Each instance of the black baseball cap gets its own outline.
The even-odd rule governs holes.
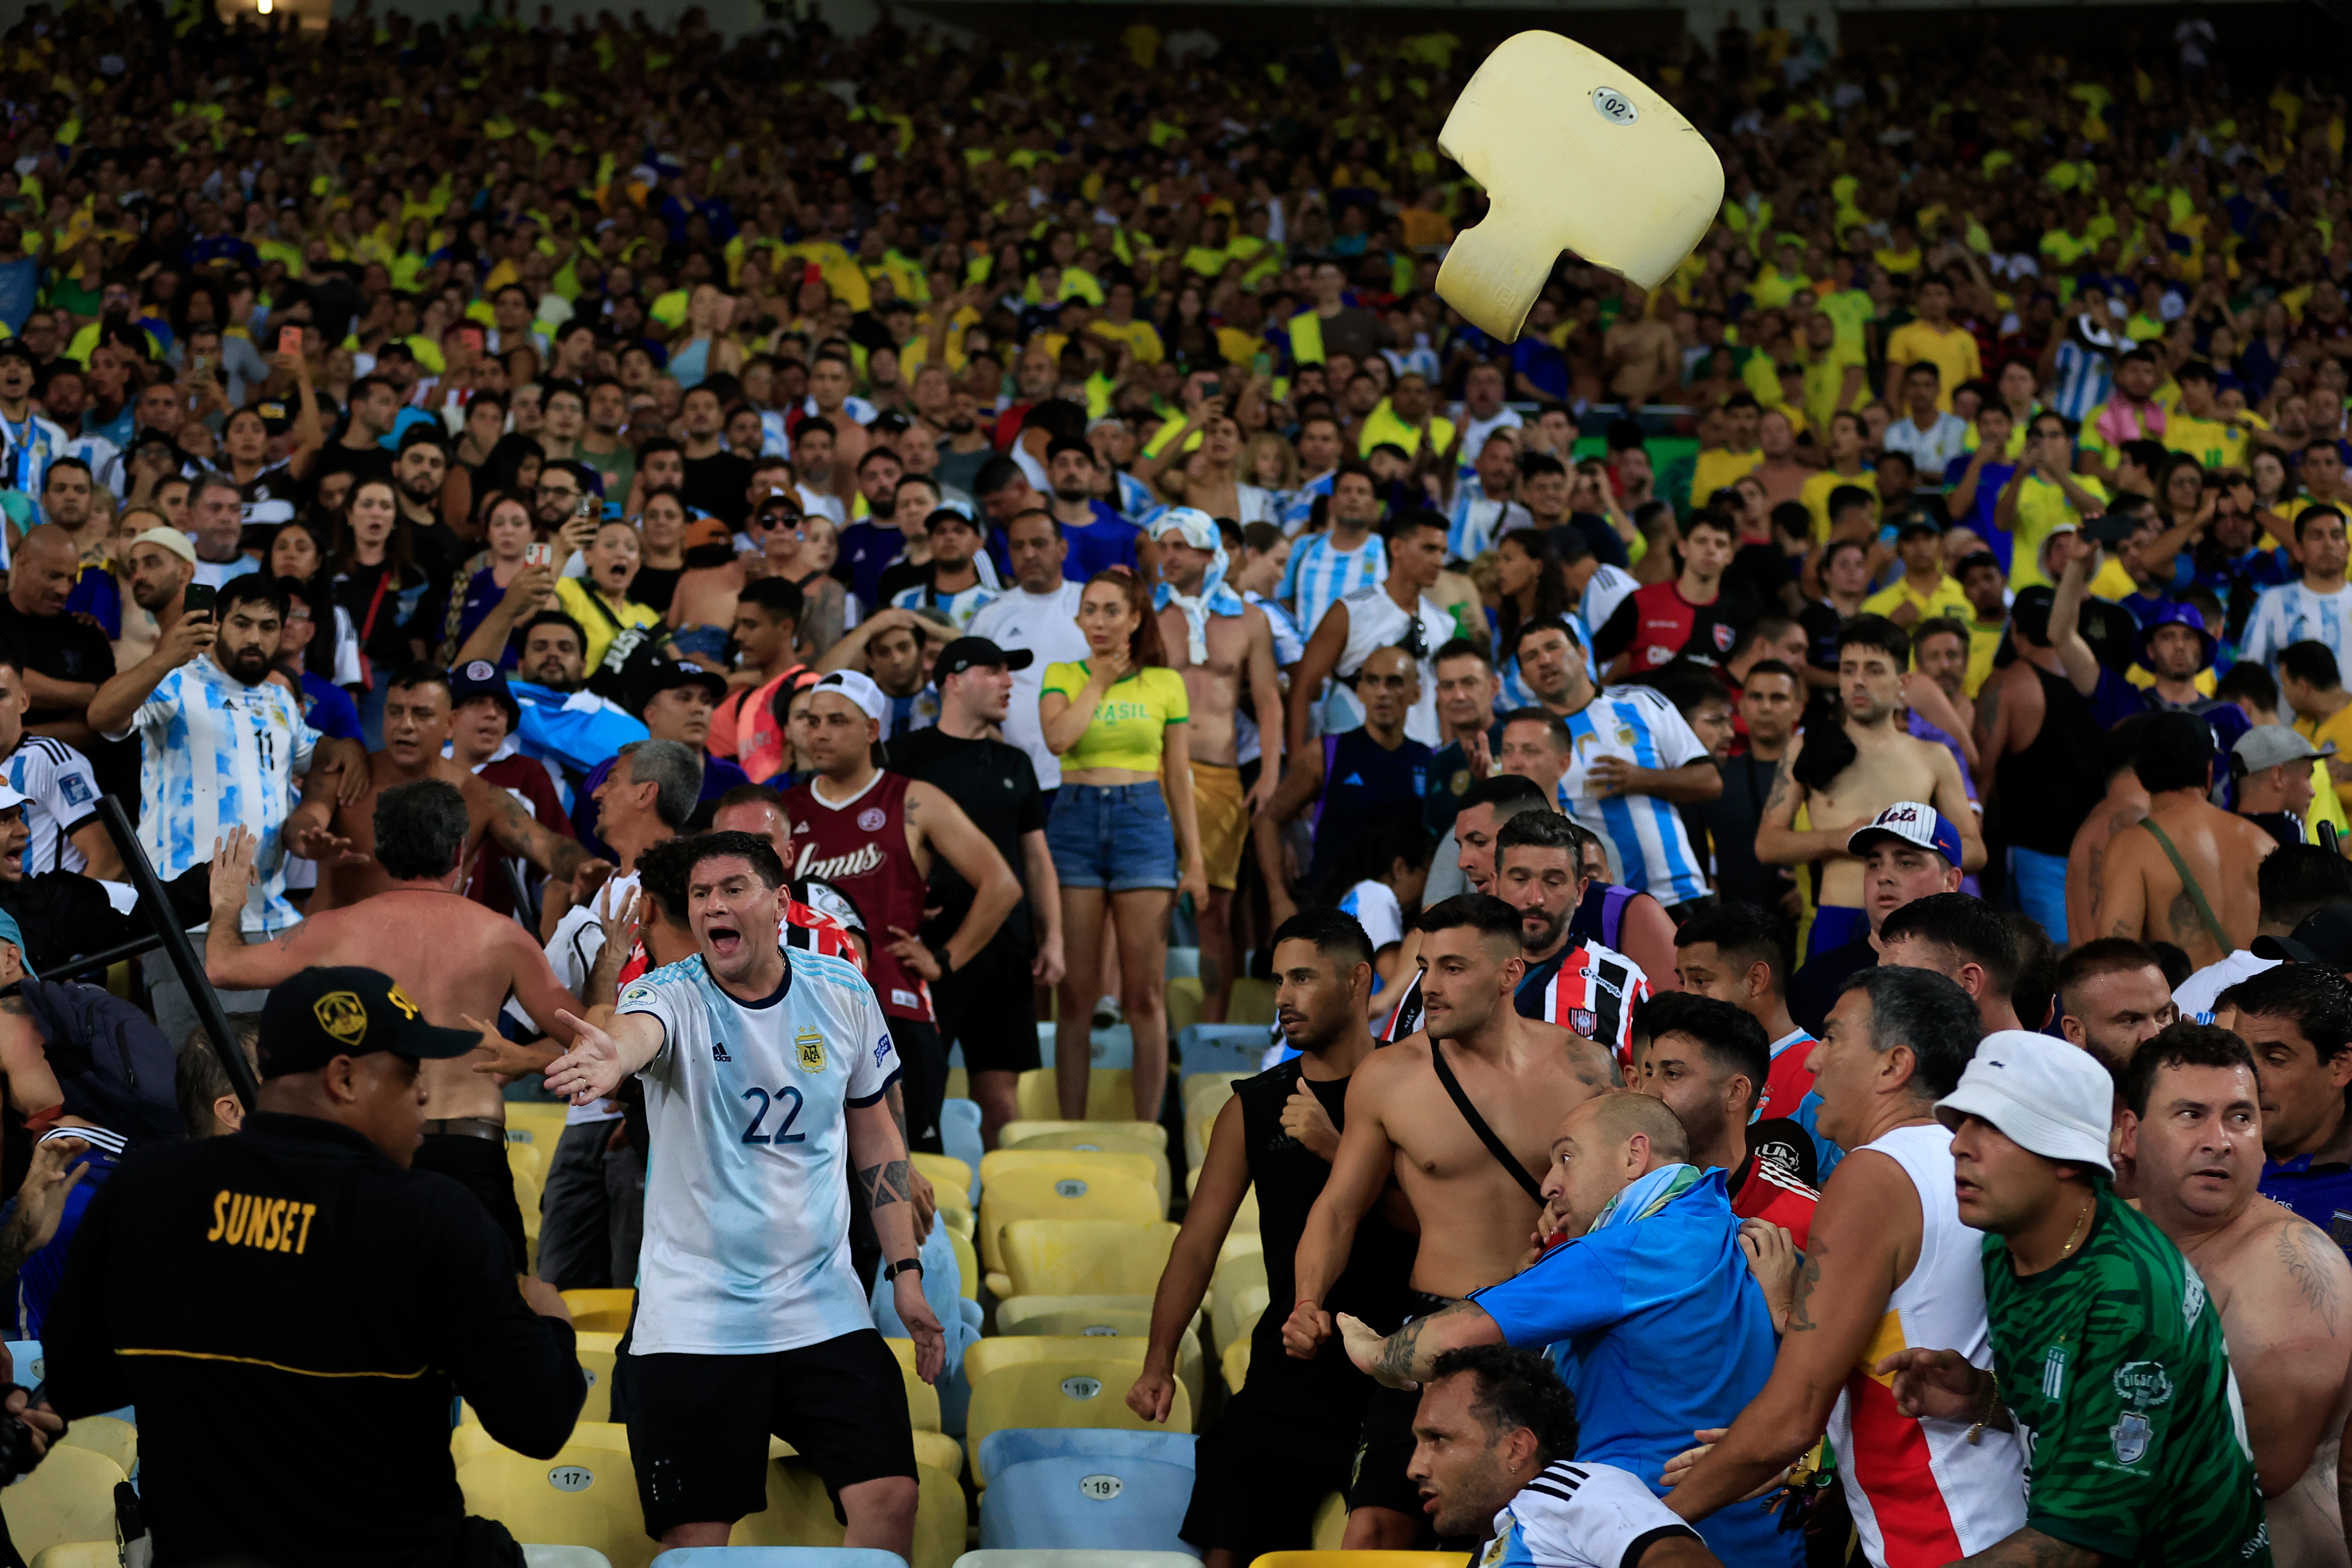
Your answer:
[[[655,696],[670,689],[691,686],[699,687],[707,692],[714,704],[723,700],[729,690],[725,679],[718,674],[653,653],[635,662],[638,667],[629,671],[628,698],[624,705],[640,715]]]
[[[2286,938],[2257,937],[2251,949],[2258,956],[2280,961],[2312,964],[2341,974],[2352,971],[2352,903],[2325,905],[2305,917]]]
[[[418,1059],[446,1059],[462,1056],[480,1046],[479,1037],[470,1029],[444,1028],[425,1022],[420,1009],[388,975],[372,968],[312,966],[272,989],[261,1012],[259,1040],[260,1077],[267,1079],[317,1070],[336,1058],[386,1051]]]
[[[934,680],[977,667],[1000,667],[1015,671],[1029,668],[1034,659],[1034,652],[1026,649],[1004,650],[988,638],[964,636],[949,642],[937,657],[933,671]]]

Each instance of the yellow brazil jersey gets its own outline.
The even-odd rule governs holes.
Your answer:
[[[1089,325],[1088,330],[1097,336],[1107,337],[1125,344],[1138,363],[1157,363],[1165,357],[1162,342],[1154,326],[1149,322],[1137,318],[1121,326],[1105,318],[1099,318]]]
[[[2170,413],[2160,439],[2167,450],[2192,455],[2207,469],[2243,467],[2251,442],[2251,435],[2242,428],[2233,428],[2220,422],[2194,417],[2183,411]]]
[[[1706,449],[1697,453],[1693,471],[1691,502],[1692,506],[1703,506],[1716,489],[1731,484],[1758,467],[1763,461],[1760,447],[1747,450]]]
[[[557,580],[556,593],[563,609],[580,624],[586,636],[585,668],[595,670],[620,629],[660,626],[663,619],[660,612],[632,601],[613,608],[609,601],[587,587],[585,579],[565,576]]]
[[[1892,367],[1923,362],[1936,364],[1939,373],[1938,407],[1948,412],[1953,391],[1962,384],[1981,376],[1980,353],[1973,334],[1955,326],[1939,332],[1923,321],[1915,321],[1896,329],[1888,338],[1886,353],[1891,386],[1896,380]]]
[[[1416,452],[1423,436],[1393,412],[1390,400],[1383,398],[1364,419],[1360,438],[1360,456],[1368,457],[1375,447],[1385,443],[1397,445],[1410,456]],[[1432,416],[1426,435],[1434,450],[1441,453],[1453,443],[1454,425],[1442,416]]]
[[[1802,483],[1798,498],[1812,516],[1812,537],[1816,544],[1827,542],[1831,533],[1832,521],[1829,507],[1831,495],[1839,488],[1852,486],[1875,494],[1875,480],[1873,469],[1865,466],[1859,474],[1850,477],[1829,468],[1809,476]]]
[[[1968,664],[1963,679],[1965,694],[1973,701],[1994,672],[1994,661],[2007,626],[2006,621],[1997,622],[1989,626],[1970,618],[1967,622],[1969,632]]]
[[[2120,603],[2138,592],[2138,587],[2117,558],[2110,556],[2105,559],[2097,573],[2093,575],[2087,589],[2090,595]]]
[[[1917,610],[1920,621],[1943,616],[1968,621],[1973,615],[1973,609],[1956,579],[1947,573],[1939,574],[1935,587],[1923,595],[1907,578],[1900,580],[1865,598],[1861,610],[1866,614],[1886,616],[1906,603]]]
[[[2083,517],[2061,485],[2029,472],[2020,482],[2012,539],[2012,561],[2009,582],[2012,589],[2052,584],[2039,560],[2044,541],[2060,524],[2080,524]],[[2075,484],[2103,502],[2109,498],[2107,489],[2095,479],[2076,478]]]
[[[1148,773],[1160,772],[1166,726],[1189,721],[1189,701],[1181,676],[1173,670],[1155,666],[1136,670],[1109,688],[1098,703],[1087,731],[1061,761],[1065,770],[1111,768]],[[1086,661],[1050,663],[1043,676],[1042,693],[1058,692],[1074,700],[1083,692],[1091,673]]]

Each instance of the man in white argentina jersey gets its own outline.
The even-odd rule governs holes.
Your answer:
[[[1897,1409],[1890,1378],[1872,1374],[1880,1357],[1906,1347],[1954,1348],[1979,1367],[1991,1362],[1982,1274],[1983,1237],[1958,1219],[1949,1132],[1935,1121],[1932,1106],[1955,1088],[1982,1034],[1978,1006],[1959,984],[1927,969],[1880,966],[1849,978],[1811,1054],[1820,1135],[1849,1152],[1824,1184],[1771,1377],[1716,1443],[1670,1464],[1668,1507],[1696,1523],[1772,1479],[1829,1432],[1864,1555],[1874,1568],[1937,1568],[2000,1542],[2026,1522],[2022,1458],[2015,1434],[1988,1426],[1972,1436],[1968,1424],[1911,1417]]]
[[[2352,588],[2347,585],[2347,561],[2352,561],[2352,546],[2347,546],[2345,514],[2335,504],[2311,505],[2295,515],[2293,523],[2301,565],[2298,580],[2262,590],[2242,639],[2240,658],[2269,666],[2284,647],[2300,641],[2316,641],[2326,647],[2341,664],[2352,660]]]
[[[577,1105],[610,1096],[633,1073],[644,1080],[650,1140],[636,1313],[625,1365],[630,1442],[647,1533],[667,1549],[726,1545],[733,1521],[764,1508],[768,1436],[791,1442],[840,1499],[848,1544],[910,1556],[918,1493],[911,1429],[898,1362],[876,1331],[850,1258],[848,1168],[866,1193],[921,1376],[935,1380],[944,1359],[943,1331],[922,1295],[906,1142],[893,1101],[899,1065],[888,1026],[865,977],[847,961],[811,952],[786,953],[779,943],[783,867],[767,840],[741,832],[701,837],[688,879],[688,914],[698,953],[629,983],[606,1029],[560,1014],[577,1033],[571,1051],[549,1066],[547,1086]]]
[[[1664,1507],[1636,1475],[1612,1465],[1575,1463],[1578,1426],[1575,1397],[1561,1383],[1549,1356],[1538,1351],[1492,1344],[1447,1351],[1435,1361],[1412,1424],[1416,1447],[1408,1472],[1441,1539],[1488,1539],[1476,1559],[1479,1568],[1722,1568],[1696,1531]]]
[[[88,756],[60,739],[26,733],[23,721],[29,704],[22,669],[12,657],[0,653],[0,779],[26,797],[28,837],[24,858],[24,874],[30,876],[60,869],[118,881],[123,879],[122,862],[97,814],[98,784]]]

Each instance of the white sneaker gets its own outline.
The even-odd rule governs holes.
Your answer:
[[[1123,1009],[1118,998],[1105,994],[1097,1004],[1091,1018],[1091,1026],[1099,1030],[1113,1027],[1123,1022]]]

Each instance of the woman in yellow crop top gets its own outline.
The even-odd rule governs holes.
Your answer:
[[[1047,841],[1059,879],[1067,968],[1060,983],[1056,1047],[1057,1087],[1064,1117],[1085,1117],[1089,1073],[1088,1032],[1101,966],[1100,941],[1108,915],[1115,918],[1124,1014],[1132,1031],[1134,1105],[1137,1120],[1157,1121],[1169,1062],[1164,990],[1168,919],[1176,892],[1191,893],[1196,910],[1206,902],[1207,885],[1188,758],[1188,699],[1181,675],[1166,667],[1157,624],[1140,575],[1122,565],[1097,573],[1084,587],[1076,622],[1090,646],[1087,660],[1049,665],[1043,678],[1039,713],[1045,743],[1062,761],[1062,780],[1048,823]]]

